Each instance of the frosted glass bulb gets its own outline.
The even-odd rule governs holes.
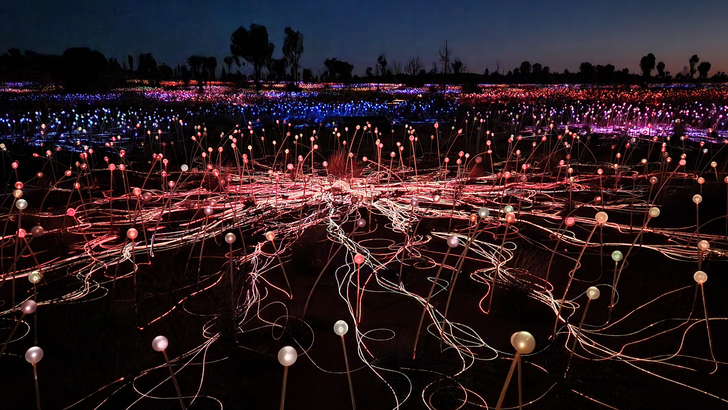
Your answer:
[[[30,299],[26,301],[21,305],[21,310],[25,315],[34,313],[36,311],[37,305],[35,301],[31,299]]]
[[[35,226],[31,228],[31,233],[33,237],[39,237],[43,235],[44,233],[44,229],[42,226],[38,225]]]
[[[623,256],[622,252],[618,250],[615,250],[611,255],[612,259],[616,262],[618,262],[622,260]]]
[[[37,270],[33,270],[28,276],[28,280],[33,284],[35,284],[39,283],[42,279],[42,274]]]
[[[703,240],[699,241],[697,246],[700,251],[707,251],[710,247],[710,243],[706,240]]]
[[[344,336],[348,331],[348,324],[343,320],[338,320],[334,325],[334,332],[339,336]]]
[[[656,207],[651,207],[649,210],[649,215],[651,218],[655,218],[659,216],[660,214],[660,209]]]
[[[270,231],[266,233],[265,234],[265,238],[269,241],[273,241],[273,240],[275,237],[276,236],[274,232]]]
[[[481,218],[487,218],[489,215],[489,209],[484,207],[479,209],[478,214],[480,217]]]
[[[692,201],[696,204],[697,204],[701,203],[703,198],[702,197],[700,194],[697,194],[692,197]]]
[[[535,348],[535,340],[532,335],[528,332],[524,331],[514,333],[511,337],[511,342],[512,346],[516,349],[516,351],[522,354],[528,354],[532,352]]]
[[[458,246],[459,244],[459,239],[457,236],[453,235],[447,238],[447,244],[450,248],[454,248]]]
[[[236,236],[234,233],[230,232],[231,233],[227,233],[224,238],[226,243],[231,244],[235,242],[236,240]]]
[[[155,337],[152,342],[152,346],[154,350],[158,352],[162,352],[165,351],[168,346],[168,339],[164,336],[160,335],[160,336]]]
[[[40,347],[36,346],[33,346],[26,351],[25,355],[25,359],[28,363],[35,364],[39,362],[43,357],[43,351]]]
[[[606,223],[608,219],[608,216],[606,212],[600,211],[595,215],[595,219],[597,223],[602,224]]]
[[[16,208],[20,210],[23,210],[27,208],[28,204],[26,200],[24,199],[18,199],[15,204]]]
[[[696,271],[693,277],[696,283],[701,284],[702,284],[706,282],[708,278],[707,274],[703,271]]]
[[[597,287],[593,286],[588,288],[586,293],[588,298],[591,300],[595,300],[599,298],[600,294],[600,290]]]
[[[138,237],[138,233],[137,229],[133,228],[130,228],[127,232],[126,234],[128,239],[134,240]]]
[[[289,346],[285,346],[279,350],[278,355],[278,359],[280,364],[287,367],[293,365],[296,361],[298,356],[296,351],[293,347]]]

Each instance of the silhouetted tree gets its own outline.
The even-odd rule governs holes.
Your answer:
[[[130,55],[127,56],[128,67],[129,71],[134,71],[134,68],[133,57]]]
[[[61,74],[66,86],[66,90],[72,92],[88,92],[97,91],[100,87],[101,74],[107,69],[108,63],[105,57],[99,51],[93,51],[88,48],[69,48],[63,53]]]
[[[452,54],[451,50],[449,49],[447,39],[444,49],[438,50],[439,61],[443,64],[442,74],[447,75],[450,70],[451,62],[450,58]]]
[[[168,81],[172,78],[173,74],[173,69],[166,64],[163,63],[163,64],[158,67],[160,75],[163,80]]]
[[[406,73],[409,75],[413,76],[417,74],[423,68],[419,57],[413,57],[408,63],[406,69]]]
[[[643,74],[643,77],[648,78],[651,76],[651,71],[655,69],[656,57],[651,52],[647,55],[642,57],[640,61],[640,68]]]
[[[262,68],[265,67],[267,62],[271,59],[274,48],[273,44],[269,42],[267,30],[265,26],[254,24],[251,25],[249,30],[241,26],[231,35],[231,43],[230,47],[231,53],[238,65],[240,65],[240,57],[253,65],[255,83],[258,84]]]
[[[193,56],[188,57],[187,62],[191,69],[191,75],[197,82],[198,87],[201,93],[203,90],[204,79],[203,76],[203,63],[204,65],[207,57],[193,55]]]
[[[314,82],[315,78],[314,77],[311,69],[303,69],[302,74],[302,78],[304,82],[309,82],[307,83]]]
[[[595,71],[595,67],[589,62],[584,62],[580,64],[580,73],[582,77],[582,81],[586,83],[592,82]]]
[[[233,63],[234,59],[230,56],[225,56],[227,57],[224,57],[223,61],[227,68],[228,73],[231,73],[231,67]]]
[[[156,61],[150,53],[147,53],[138,55],[137,64],[137,72],[140,77],[146,79],[156,79],[158,72],[158,67]]]
[[[303,35],[299,32],[294,30],[290,27],[285,27],[285,37],[282,51],[288,64],[290,64],[292,77],[294,84],[298,79],[299,61],[304,49],[303,44]]]
[[[203,67],[207,74],[208,84],[209,87],[209,81],[212,81],[216,79],[216,69],[218,64],[216,57],[207,57],[203,63]]]
[[[180,68],[180,76],[182,80],[185,85],[189,85],[192,75],[186,65],[182,65]]]
[[[453,72],[456,76],[457,75],[461,74],[463,67],[463,62],[456,58],[452,65]]]
[[[381,76],[385,76],[386,74],[387,61],[385,56],[383,55],[385,54],[382,54],[378,56],[377,61],[377,70]]]
[[[600,82],[608,84],[612,83],[614,76],[615,70],[615,66],[611,64],[608,64],[602,68],[598,73],[599,79],[600,77]]]
[[[269,75],[269,79],[275,81],[284,81],[286,74],[286,69],[288,65],[286,58],[277,59],[273,58],[274,59],[269,60],[268,69]]]
[[[394,75],[399,75],[403,73],[403,68],[402,64],[396,61],[394,61],[393,66],[393,71]]]
[[[657,65],[656,67],[658,71],[658,77],[663,78],[665,77],[665,70],[664,72],[665,67],[665,63],[661,61],[662,62],[657,63]]]
[[[519,67],[521,75],[527,76],[531,74],[531,69],[532,67],[530,62],[528,61],[523,61],[520,65]]]
[[[711,68],[711,64],[708,62],[702,62],[698,65],[697,69],[700,74],[699,79],[707,80],[708,72],[709,72]]]
[[[698,56],[694,55],[690,57],[689,62],[690,70],[689,68],[689,73],[691,78],[694,78],[696,71],[697,73],[696,67],[698,63],[700,60]]]
[[[324,63],[326,70],[325,75],[328,81],[345,81],[351,79],[353,69],[353,65],[349,63],[344,61],[340,61],[335,58],[330,59],[326,59]]]
[[[367,67],[365,72],[368,78],[369,76],[370,78],[374,76],[373,69],[372,67]]]

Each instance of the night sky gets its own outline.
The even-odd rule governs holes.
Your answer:
[[[81,0],[24,0],[5,2],[0,10],[0,50],[11,48],[58,54],[73,46],[87,46],[124,61],[127,54],[152,53],[158,61],[174,66],[194,54],[216,56],[222,68],[222,58],[229,54],[230,35],[239,25],[264,24],[275,47],[274,57],[280,57],[285,27],[290,26],[304,35],[304,50],[301,65],[318,73],[325,58],[336,57],[354,64],[354,73],[363,74],[367,66],[374,66],[378,55],[384,53],[391,67],[395,60],[404,63],[418,55],[425,69],[430,69],[447,38],[454,57],[463,61],[470,72],[514,68],[524,60],[550,66],[553,71],[577,71],[581,62],[588,61],[595,65],[612,63],[619,69],[627,67],[633,72],[639,71],[639,59],[651,51],[673,76],[680,72],[693,54],[712,63],[711,75],[718,71],[728,71],[728,0],[640,0],[582,1],[552,0],[452,1],[332,0],[240,1],[137,0],[117,1]]]

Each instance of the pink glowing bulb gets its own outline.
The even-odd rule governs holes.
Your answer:
[[[68,208],[66,213],[67,213],[68,216],[73,217],[75,216],[76,212],[77,211],[73,208]]]
[[[361,265],[364,261],[364,257],[360,254],[356,254],[354,257],[354,261],[357,265]]]

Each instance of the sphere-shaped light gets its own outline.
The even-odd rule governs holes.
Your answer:
[[[363,218],[361,218],[356,221],[356,223],[357,227],[362,228],[366,226],[366,220]]]
[[[24,199],[18,199],[15,204],[15,205],[18,210],[23,210],[27,208],[28,204],[26,200]]]
[[[483,207],[478,210],[478,214],[480,218],[486,218],[489,216],[489,212],[490,213],[488,208]]]
[[[334,332],[339,336],[343,336],[347,333],[349,328],[347,323],[343,320],[338,320],[334,325]]]
[[[165,351],[169,344],[168,340],[165,336],[159,335],[153,339],[152,344],[153,349],[158,352],[162,352]]]
[[[361,265],[364,261],[364,257],[360,254],[356,254],[354,257],[354,261],[357,265]]]
[[[289,346],[285,346],[279,350],[278,355],[278,360],[280,364],[287,367],[293,365],[296,361],[298,356],[296,351],[293,347]]]
[[[617,250],[616,250],[612,252],[611,257],[615,262],[618,262],[622,260],[623,259],[623,255],[621,251]]]
[[[653,218],[655,218],[659,216],[660,214],[660,209],[656,207],[651,207],[648,212],[650,217]]]
[[[447,238],[447,244],[450,248],[454,248],[458,246],[459,244],[459,239],[457,236],[453,235]]]
[[[187,164],[182,164],[180,167],[181,171],[183,172],[187,172],[189,168]]]
[[[508,212],[505,217],[507,223],[513,223],[516,221],[516,217],[514,213],[510,212]]]
[[[265,233],[265,238],[269,241],[273,241],[276,235],[275,232],[271,231],[269,231]]]
[[[698,242],[697,246],[699,250],[704,252],[708,250],[710,247],[710,243],[706,240],[702,240]]]
[[[207,216],[209,216],[213,214],[213,208],[209,206],[208,206],[204,208],[204,214]]]
[[[606,223],[608,219],[608,216],[606,212],[600,211],[595,215],[595,219],[597,223],[602,224]]]
[[[658,178],[654,176],[651,176],[649,180],[650,184],[654,185],[658,182]]]
[[[40,282],[42,279],[42,275],[39,270],[34,270],[28,275],[28,279],[32,284],[36,284]]]
[[[591,300],[595,300],[599,298],[600,294],[600,290],[597,287],[593,286],[588,288],[586,293],[588,298]]]
[[[410,203],[411,206],[413,207],[417,207],[419,204],[419,200],[416,198],[411,198]]]
[[[508,205],[503,208],[503,212],[507,214],[513,212],[513,207],[510,205]]]
[[[236,240],[236,236],[234,233],[230,232],[225,235],[224,239],[226,243],[231,244],[235,242]]]
[[[30,299],[26,301],[21,305],[21,310],[25,315],[34,313],[36,311],[37,305],[35,301],[31,299]]]
[[[697,204],[701,203],[703,199],[701,195],[699,194],[697,194],[692,197],[692,201],[696,204]]]
[[[565,221],[564,220],[566,226],[569,227],[573,226],[575,223],[575,218],[570,216],[566,218]]]
[[[138,230],[135,228],[129,228],[131,229],[127,230],[126,236],[131,240],[135,240],[138,236]]]
[[[693,277],[696,283],[701,284],[705,283],[708,279],[708,275],[703,271],[696,271]]]
[[[43,235],[44,233],[44,229],[43,227],[39,225],[35,225],[35,226],[31,228],[31,233],[33,237],[39,237]]]
[[[523,354],[528,354],[532,352],[535,348],[535,340],[533,336],[528,332],[524,331],[520,331],[513,334],[510,340],[512,345],[518,353]]]
[[[39,362],[43,357],[43,351],[40,347],[36,346],[33,346],[26,351],[25,355],[25,359],[28,363],[35,364]]]

